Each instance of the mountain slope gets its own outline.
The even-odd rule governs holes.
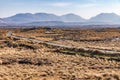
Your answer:
[[[5,21],[4,20],[0,18],[0,23],[5,23]]]
[[[34,21],[34,16],[32,14],[28,13],[19,13],[21,14],[17,14],[15,15],[10,17],[4,18],[4,20],[9,22],[12,23],[12,22],[15,23],[13,22],[18,23],[23,23],[31,21]]]
[[[77,15],[73,14],[67,14],[62,16],[61,15],[61,20],[65,22],[84,22],[87,21],[83,18]]]
[[[44,13],[38,13],[34,14],[34,15],[38,21],[60,21],[60,17],[56,15],[52,14]]]
[[[111,23],[116,23],[120,22],[120,16],[114,13],[103,13],[99,14],[97,16],[93,17],[88,21],[90,22],[98,22]]]
[[[32,14],[30,13],[19,13],[21,14],[17,14],[13,16],[6,18],[4,18],[5,21],[17,23],[25,23],[32,22],[45,21],[56,21],[60,20],[59,17],[53,14],[41,13]]]
[[[51,25],[49,26],[54,25],[58,26],[61,25],[66,25],[70,26],[69,25],[73,26],[77,25],[75,26],[86,25],[102,25],[111,24],[109,25],[114,24],[120,24],[120,16],[114,13],[103,13],[99,14],[94,17],[90,18],[92,19],[87,20],[77,15],[73,14],[69,13],[71,14],[61,15],[63,16],[58,16],[53,14],[43,13],[38,13],[34,14],[28,13],[21,13],[10,17],[0,19],[0,26],[1,24],[4,25],[2,24],[9,25],[23,25],[21,24],[26,25],[24,24],[29,25],[33,25],[31,24],[37,25],[37,26],[42,24],[43,25]]]
[[[34,14],[28,13],[19,13],[21,14],[17,14],[13,16],[6,18],[4,18],[5,21],[19,23],[25,23],[32,22],[47,21],[61,21],[65,22],[63,21],[68,22],[83,22],[86,20],[77,15],[73,14],[67,14],[62,16],[58,16],[53,14],[43,13],[38,13]]]

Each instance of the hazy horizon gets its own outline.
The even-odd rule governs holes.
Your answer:
[[[19,13],[42,13],[40,12],[47,13],[51,13],[57,15],[62,15],[70,13],[73,13],[82,17],[86,19],[88,19],[94,16],[95,16],[100,13],[115,13],[119,15],[120,15],[120,0],[98,0],[100,1],[96,0],[75,0],[77,1],[69,0],[59,0],[61,1],[55,0],[0,0],[0,8],[1,12],[0,14],[0,18],[8,17]]]

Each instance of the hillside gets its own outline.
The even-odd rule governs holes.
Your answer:
[[[100,22],[103,23],[101,22],[106,23],[112,23],[110,24],[114,23],[112,24],[119,23],[120,21],[120,16],[114,13],[103,13],[99,14],[97,16],[93,17],[88,21],[91,22]]]

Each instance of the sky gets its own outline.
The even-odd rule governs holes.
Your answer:
[[[48,13],[52,13],[58,15],[62,15],[70,13],[73,13],[82,17],[88,19],[94,16],[95,16],[100,13],[115,13],[119,15],[120,15],[120,0],[0,0],[0,18],[8,17],[14,15],[18,13],[42,13],[40,12]]]

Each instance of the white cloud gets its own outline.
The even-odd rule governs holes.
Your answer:
[[[71,3],[59,2],[57,3],[50,4],[53,6],[58,7],[64,7],[72,5],[71,4]]]
[[[75,5],[75,8],[89,8],[99,6],[96,4],[92,3],[89,3],[85,4],[79,4]]]
[[[82,7],[95,7],[96,5],[97,4],[88,3],[90,4],[84,4],[80,6]]]

